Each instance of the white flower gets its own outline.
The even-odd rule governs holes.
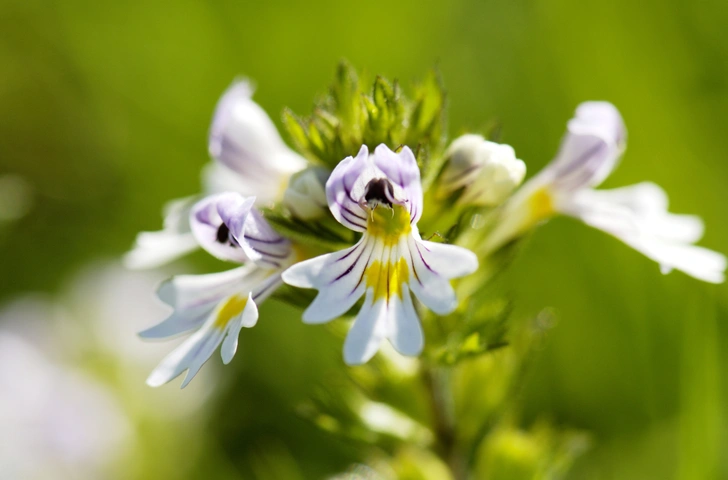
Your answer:
[[[238,336],[241,328],[254,326],[258,318],[257,305],[268,297],[281,282],[280,272],[292,262],[293,252],[289,241],[278,235],[253,207],[254,197],[244,197],[236,193],[224,193],[204,198],[193,207],[190,221],[192,233],[203,248],[219,259],[247,264],[229,271],[204,275],[182,275],[174,277],[159,288],[158,297],[174,309],[172,315],[161,323],[139,334],[144,338],[166,338],[193,331],[191,336],[163,360],[148,378],[147,383],[152,386],[162,385],[188,370],[182,387],[186,386],[221,343],[221,355],[225,365],[231,361],[237,349]]]
[[[54,313],[53,306],[33,299],[29,302],[18,301],[0,311],[0,387],[4,393],[0,397],[0,478],[107,478],[114,461],[118,460],[134,443],[130,420],[108,388],[67,363],[73,352],[65,351],[58,337],[49,333],[49,319]]]
[[[505,205],[498,224],[486,241],[485,250],[492,251],[525,232],[537,223],[558,213],[575,217],[589,225],[612,235],[659,264],[664,273],[677,269],[706,282],[723,283],[726,258],[721,254],[692,244],[702,237],[703,227],[701,219],[695,216],[670,214],[667,210],[668,203],[666,194],[659,186],[647,183],[611,190],[594,190],[614,169],[625,147],[626,132],[621,116],[614,106],[606,102],[586,102],[579,106],[574,117],[568,122],[568,129],[556,158],[545,168],[523,186]]]
[[[449,280],[469,274],[477,269],[477,258],[472,252],[460,247],[424,241],[419,236],[417,223],[421,215],[423,202],[419,168],[411,150],[406,146],[398,155],[381,144],[370,157],[367,147],[363,145],[356,158],[348,157],[334,169],[325,187],[330,210],[338,221],[349,228],[362,233],[361,241],[348,249],[314,258],[294,265],[283,273],[283,281],[294,286],[319,290],[317,297],[302,315],[306,323],[323,323],[340,316],[352,307],[362,295],[366,298],[347,337],[344,348],[344,359],[349,364],[365,364],[376,352],[385,337],[403,355],[418,355],[423,348],[423,333],[411,298],[410,291],[425,305],[438,314],[448,314],[456,308],[457,301]]]
[[[454,140],[444,155],[449,159],[441,178],[441,190],[445,195],[461,188],[464,188],[459,203],[486,206],[496,206],[502,203],[522,182],[526,172],[526,164],[521,160],[517,159],[513,148],[508,145],[487,141],[481,135],[467,134]]]
[[[256,196],[261,203],[267,203],[280,199],[291,175],[305,168],[306,160],[286,146],[272,121],[262,108],[252,100],[253,87],[246,81],[237,81],[223,95],[217,106],[209,134],[209,152],[212,158],[227,169],[225,176],[236,175],[240,182],[239,189],[232,190],[248,196]]]
[[[289,185],[284,194],[283,199],[283,205],[296,217],[302,220],[313,220],[321,217],[327,214],[328,207],[326,198],[325,185],[331,171],[321,167],[311,167],[292,176]]]
[[[205,194],[236,192],[246,196],[255,196],[259,203],[267,204],[280,200],[292,174],[305,168],[306,160],[286,146],[272,121],[261,107],[252,100],[253,87],[246,81],[236,81],[223,95],[217,105],[210,130],[208,150],[214,161],[203,169],[203,188]],[[125,257],[126,267],[135,269],[153,268],[166,263],[197,249],[198,245],[190,231],[188,220],[189,210],[195,201],[194,197],[172,201],[165,209],[163,230],[154,232],[142,232],[138,235],[133,249]]]

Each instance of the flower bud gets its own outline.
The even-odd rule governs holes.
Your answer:
[[[482,136],[473,134],[466,134],[454,140],[446,152],[447,162],[441,178],[441,194],[448,195],[459,189],[463,189],[459,202],[463,204],[470,204],[484,206],[496,206],[503,202],[524,179],[526,168],[525,163],[521,160],[517,159],[513,148],[508,145],[495,143],[485,140]]]
[[[304,220],[313,220],[322,217],[328,209],[328,205],[326,197],[325,186],[327,180],[330,173],[327,169],[319,167],[310,167],[292,176],[288,186],[284,193],[283,200],[283,205],[297,218]]]

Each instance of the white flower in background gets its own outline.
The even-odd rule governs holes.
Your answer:
[[[216,393],[216,372],[209,372],[185,389],[184,395],[180,396],[179,391],[171,385],[156,391],[149,391],[142,381],[170,350],[168,342],[156,342],[140,347],[138,332],[169,314],[169,306],[163,304],[150,294],[168,276],[159,271],[131,271],[115,263],[93,263],[84,268],[69,283],[63,294],[64,303],[70,311],[72,317],[55,323],[64,330],[53,334],[55,341],[78,353],[80,357],[103,358],[104,365],[114,365],[114,385],[121,398],[132,399],[130,405],[134,413],[152,417],[164,422],[171,418],[192,418],[197,410]],[[179,338],[172,341],[179,343],[184,339]]]
[[[33,198],[33,192],[31,186],[21,176],[10,174],[0,175],[0,226],[7,223],[20,219],[32,208]]]
[[[379,145],[371,157],[366,146],[362,146],[356,158],[348,157],[335,168],[326,185],[329,208],[336,219],[345,226],[363,234],[359,242],[351,248],[298,263],[282,273],[284,281],[293,286],[319,289],[317,297],[302,315],[306,323],[324,323],[342,315],[364,294],[365,300],[344,343],[344,359],[349,364],[363,364],[376,353],[382,340],[387,338],[398,351],[405,355],[418,355],[423,347],[423,333],[411,298],[410,291],[425,305],[438,314],[448,314],[456,308],[457,300],[449,280],[472,273],[477,269],[477,258],[472,252],[460,247],[424,241],[419,236],[417,223],[422,213],[423,196],[419,169],[412,151],[405,146],[400,153],[394,153],[384,145]]]
[[[289,241],[276,233],[253,206],[255,197],[244,197],[236,193],[223,193],[204,198],[193,207],[190,223],[193,234],[202,247],[217,258],[246,265],[229,271],[203,275],[179,275],[164,283],[158,291],[159,298],[174,309],[172,315],[161,323],[139,334],[144,338],[166,338],[195,330],[192,335],[162,361],[149,377],[147,383],[152,386],[162,385],[188,370],[182,387],[186,386],[221,343],[221,355],[225,365],[231,361],[237,349],[238,336],[241,328],[254,326],[258,318],[257,305],[268,297],[281,283],[280,272],[292,263],[294,255]]]
[[[0,316],[0,387],[3,393],[0,397],[0,478],[16,479],[34,478],[77,479],[106,478],[113,463],[125,450],[133,445],[130,422],[112,394],[105,386],[67,364],[68,353],[48,329],[48,320],[54,313],[51,305],[36,300],[15,302],[2,310]],[[48,352],[47,344],[55,347],[52,352]]]
[[[667,196],[659,186],[647,183],[611,190],[594,190],[614,169],[625,147],[626,131],[620,114],[612,104],[605,102],[585,102],[577,108],[575,117],[569,121],[567,131],[556,158],[518,191],[505,205],[498,224],[486,241],[485,250],[492,251],[525,232],[539,222],[559,213],[575,217],[587,224],[612,235],[659,264],[664,273],[676,268],[700,280],[715,283],[723,283],[726,258],[721,254],[692,244],[702,237],[703,227],[701,218],[690,215],[675,215],[667,211]]]
[[[285,191],[282,202],[285,207],[291,212],[293,216],[302,220],[314,220],[322,217],[328,213],[328,206],[326,197],[325,186],[327,180],[330,174],[330,170],[320,167],[310,167],[292,176],[288,187]]]
[[[427,428],[407,415],[385,403],[376,402],[369,400],[365,400],[359,405],[358,414],[362,421],[370,431],[376,432],[393,436],[406,441],[424,444],[430,443],[433,439],[432,432]]]
[[[485,206],[496,206],[502,203],[523,181],[526,171],[526,166],[524,162],[516,158],[515,152],[511,146],[488,141],[479,135],[471,134],[466,134],[454,140],[445,153],[447,160],[441,179],[441,192],[446,195],[463,188],[462,194],[458,201],[462,204],[467,204]]]
[[[281,199],[292,174],[305,168],[306,160],[286,146],[271,119],[259,105],[252,100],[253,88],[248,81],[236,81],[223,95],[217,105],[210,130],[208,149],[214,161],[203,170],[203,185],[205,195],[231,191],[247,196],[255,196],[259,203],[267,204]],[[164,230],[153,232],[140,232],[133,248],[125,258],[126,267],[136,269],[153,268],[166,263],[197,249],[198,245],[190,231],[188,213],[196,198],[187,198],[170,202],[164,211]]]

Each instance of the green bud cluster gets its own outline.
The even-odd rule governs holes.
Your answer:
[[[394,150],[405,145],[409,146],[415,153],[425,178],[427,171],[434,168],[431,159],[442,155],[446,139],[446,95],[439,73],[433,69],[421,82],[414,86],[411,97],[405,96],[398,81],[391,82],[377,75],[372,82],[365,82],[347,62],[342,61],[338,66],[335,80],[327,95],[320,99],[309,116],[298,116],[288,109],[283,112],[283,122],[297,150],[313,162],[332,168],[348,156],[354,156],[362,145],[367,145],[372,152],[376,146],[383,143]]]

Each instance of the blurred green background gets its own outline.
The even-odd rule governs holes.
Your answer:
[[[91,261],[119,257],[131,244],[136,232],[161,227],[160,209],[165,201],[199,191],[199,169],[207,161],[206,136],[215,101],[236,76],[245,75],[257,83],[256,99],[276,121],[284,105],[304,115],[330,83],[338,59],[347,58],[356,68],[400,79],[406,86],[437,64],[449,91],[451,137],[499,119],[503,126],[503,141],[512,145],[534,174],[552,157],[574,107],[583,100],[610,100],[622,111],[631,138],[622,165],[604,186],[614,187],[651,179],[669,191],[673,212],[701,214],[707,225],[704,246],[728,253],[728,161],[728,4],[718,0],[663,0],[592,2],[553,0],[309,2],[137,1],[120,2],[1,0],[0,15],[0,174],[18,174],[30,185],[33,203],[29,215],[0,229],[0,298],[5,301],[24,291],[59,292],[79,268]],[[545,416],[557,424],[591,431],[593,448],[576,462],[569,479],[691,479],[728,478],[728,406],[721,392],[728,383],[728,289],[699,283],[678,272],[662,277],[657,266],[611,238],[566,219],[557,219],[535,233],[505,280],[523,317],[550,305],[558,314],[558,323],[533,365],[523,396],[527,419]],[[181,459],[174,478],[263,478],[267,462],[296,464],[303,478],[319,478],[344,468],[357,457],[353,447],[334,440],[302,421],[290,407],[340,370],[340,342],[316,327],[304,327],[291,309],[270,303],[260,325],[247,333],[233,365],[218,373],[224,388],[219,399],[179,422],[201,423],[184,442],[197,445],[194,460]],[[159,394],[157,390],[139,389],[140,403]],[[155,465],[153,448],[146,461]]]

